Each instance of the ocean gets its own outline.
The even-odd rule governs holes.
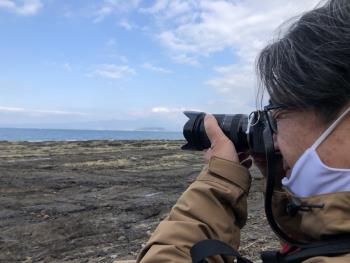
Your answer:
[[[45,141],[76,141],[99,140],[184,140],[182,132],[150,131],[117,131],[95,130],[79,130],[57,129],[39,129],[5,128],[0,128],[0,141],[13,141],[11,142],[22,141],[36,142]]]

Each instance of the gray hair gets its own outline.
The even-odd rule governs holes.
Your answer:
[[[267,46],[261,52],[257,61],[257,69],[260,80],[260,93],[266,89],[269,94],[272,103],[283,104],[298,110],[305,110],[312,109],[319,113],[325,121],[330,121],[350,99],[350,0],[331,0],[315,9],[304,14],[290,26],[283,36]]]

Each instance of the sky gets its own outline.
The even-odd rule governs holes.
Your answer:
[[[108,0],[0,0],[0,127],[96,129],[121,130],[160,128],[171,131],[181,131],[186,119],[182,112],[188,110],[230,114],[247,113],[257,108],[256,101],[257,83],[255,71],[255,59],[260,50],[278,34],[278,26],[286,20],[315,7],[320,0]]]

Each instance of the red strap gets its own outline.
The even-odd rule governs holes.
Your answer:
[[[282,255],[286,255],[295,253],[301,251],[301,248],[293,246],[288,245],[290,244],[284,243],[286,244],[283,244],[281,249],[280,252]]]

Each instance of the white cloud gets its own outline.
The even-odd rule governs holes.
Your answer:
[[[228,97],[224,98],[221,99],[219,98],[208,102],[206,106],[206,110],[209,112],[216,114],[248,114],[256,109],[255,105],[251,103],[251,104],[248,103],[240,98],[236,97]]]
[[[114,80],[122,78],[128,75],[136,74],[135,73],[135,71],[133,69],[126,65],[105,64],[104,64],[100,65],[99,65],[94,72],[94,75],[97,75],[105,78],[114,79]]]
[[[162,11],[168,6],[169,0],[157,0],[153,5],[147,8],[142,8],[141,11],[146,13],[155,14],[160,12],[161,11]]]
[[[189,108],[183,107],[177,108],[173,108],[158,106],[160,107],[153,107],[151,110],[152,113],[168,114],[171,113],[181,113],[185,111],[201,111],[198,109]]]
[[[141,11],[154,15],[156,19],[161,21],[160,32],[157,33],[157,38],[164,47],[169,50],[171,57],[175,62],[195,66],[200,65],[200,59],[223,51],[232,53],[232,65],[218,66],[213,70],[217,75],[204,82],[224,97],[233,98],[235,104],[240,103],[239,109],[243,107],[242,102],[248,109],[255,103],[256,79],[254,65],[257,54],[272,38],[278,26],[288,19],[293,17],[313,8],[318,4],[319,0],[307,0],[303,1],[287,0],[267,0],[263,1],[249,0],[236,1],[228,0],[203,0],[199,1],[189,0],[175,0],[169,1],[157,0],[154,5]]]
[[[206,55],[223,50],[227,48],[234,48],[243,57],[250,60],[255,52],[249,52],[252,50],[256,51],[262,47],[266,40],[270,38],[272,33],[277,26],[286,19],[291,17],[315,6],[320,0],[294,1],[296,0],[268,0],[264,1],[248,0],[238,2],[221,0],[215,1],[208,0],[194,1],[174,0],[169,4],[160,6],[159,1],[150,9],[165,20],[169,17],[169,13],[173,14],[168,22],[168,27],[163,30],[160,36],[162,43],[171,50]],[[177,24],[171,23],[174,19],[174,15],[177,22],[184,21]],[[186,19],[192,14],[193,19]],[[183,5],[183,9],[178,7]]]
[[[39,0],[24,0],[20,1],[6,0],[0,0],[0,8],[6,9],[11,12],[16,13],[16,14],[26,16],[31,15],[35,15],[41,9],[43,5],[41,1]],[[22,1],[22,4],[17,3]]]
[[[176,55],[171,57],[172,60],[177,63],[182,64],[193,66],[198,66],[200,65],[196,58],[188,56],[189,55],[183,54],[179,54],[181,55]]]
[[[130,31],[130,30],[134,29],[134,27],[128,20],[124,19],[123,19],[119,21],[118,25],[125,29],[126,30]]]
[[[79,116],[83,116],[87,115],[84,113],[78,112],[60,111],[56,110],[52,110],[32,109],[28,109],[16,107],[10,107],[0,106],[0,113],[21,113],[33,115],[70,115]]]
[[[121,0],[104,0],[102,4],[96,13],[93,22],[96,23],[100,22],[106,18],[106,17],[114,14],[118,14],[127,12],[137,8],[138,7],[141,0],[127,0],[129,1]]]
[[[135,11],[151,16],[155,19],[158,30],[155,30],[155,36],[164,47],[168,49],[170,58],[176,63],[194,66],[199,66],[202,57],[207,57],[215,53],[229,50],[233,53],[232,57],[237,58],[235,70],[234,74],[218,72],[219,76],[210,79],[205,83],[221,92],[230,92],[255,83],[255,74],[253,68],[256,55],[272,37],[274,31],[285,20],[313,8],[320,0],[307,0],[303,1],[287,0],[267,0],[263,1],[249,0],[203,0],[199,1],[193,0],[156,0],[150,5],[147,1],[135,0],[130,1],[114,0],[105,0],[99,10],[95,20],[100,21],[110,15]],[[118,24],[128,30],[134,27],[128,20],[122,19]]]
[[[187,19],[183,19],[193,17],[191,14],[195,12],[192,11],[197,7],[196,1],[190,0],[182,1],[184,0],[157,0],[153,5],[147,8],[142,8],[141,7],[140,12],[146,13],[158,16],[158,18],[163,19],[173,19],[173,18],[178,22],[183,21],[181,22],[190,21]]]
[[[172,71],[161,67],[156,66],[151,63],[146,63],[142,64],[142,67],[148,70],[160,73],[168,74],[173,72]]]
[[[188,118],[183,114],[183,112],[188,111],[193,111],[202,112],[203,110],[197,108],[191,107],[176,107],[156,106],[158,107],[154,107],[149,111],[151,112],[147,111],[149,117],[156,119],[162,120],[163,124],[162,126],[167,128],[169,130],[175,130],[182,131],[182,129],[183,125],[187,122]]]
[[[241,96],[247,89],[250,91],[252,87],[256,86],[255,78],[252,71],[250,66],[242,65],[230,65],[232,66],[222,67],[216,68],[216,71],[221,74],[221,76],[207,80],[206,84],[214,88],[221,93],[235,93]]]
[[[193,46],[187,43],[186,42],[185,40],[178,37],[174,33],[174,32],[169,31],[165,31],[161,33],[159,37],[160,41],[171,50],[174,51],[179,52],[185,52],[194,53],[197,51],[196,47]]]

